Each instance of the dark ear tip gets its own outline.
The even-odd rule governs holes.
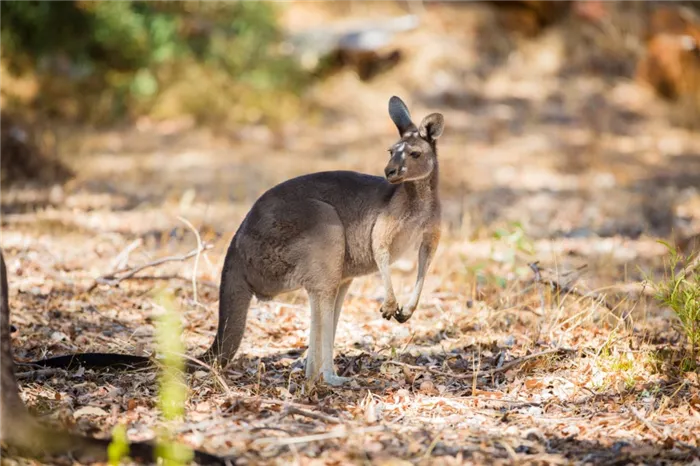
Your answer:
[[[389,108],[406,107],[405,103],[402,100],[402,99],[397,96],[392,96],[389,100]]]

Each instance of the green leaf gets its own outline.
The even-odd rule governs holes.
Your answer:
[[[110,466],[117,466],[129,455],[129,446],[126,431],[126,425],[120,424],[113,428],[112,433],[112,440],[108,447],[108,458]]]

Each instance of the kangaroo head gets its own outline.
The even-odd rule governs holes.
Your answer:
[[[442,115],[438,113],[432,113],[424,118],[418,128],[412,121],[408,109],[399,97],[393,96],[389,101],[389,115],[399,131],[400,139],[389,149],[390,159],[385,169],[385,174],[388,181],[393,184],[418,180],[429,177],[437,164],[436,143],[444,128],[444,120]]]

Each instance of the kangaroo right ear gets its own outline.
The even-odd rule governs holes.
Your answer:
[[[412,121],[407,107],[403,101],[397,96],[392,96],[390,99],[388,108],[390,117],[399,131],[399,135],[402,136],[406,133],[412,131],[418,131],[415,125]]]
[[[442,114],[436,113],[432,113],[424,118],[421,124],[419,129],[419,133],[422,138],[435,141],[439,138],[443,131],[444,127],[444,119]]]

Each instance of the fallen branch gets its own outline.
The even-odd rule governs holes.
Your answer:
[[[285,409],[282,417],[289,415],[298,415],[328,423],[333,424],[339,424],[342,422],[340,420],[334,417],[325,414],[317,413],[302,409],[292,406],[290,406]]]
[[[653,425],[650,420],[646,419],[635,407],[629,406],[628,412],[630,412],[634,418],[644,425],[652,434],[660,440],[665,441],[670,440],[674,444],[676,444],[684,448],[692,451],[696,454],[700,453],[700,448],[688,443],[666,436]]]
[[[389,360],[384,362],[390,364],[405,367],[417,370],[421,370],[429,372],[433,374],[448,377],[455,379],[469,379],[475,376],[487,376],[505,372],[530,360],[549,355],[556,354],[563,354],[575,352],[575,349],[559,348],[542,351],[518,358],[508,362],[499,367],[484,371],[480,371],[463,373],[451,373],[437,370],[429,367],[414,365],[397,361]]]
[[[539,262],[533,262],[528,264],[534,275],[534,282],[540,284],[547,285],[555,292],[562,294],[569,294],[593,300],[602,304],[610,311],[615,311],[614,307],[607,303],[605,296],[594,291],[584,292],[580,291],[572,286],[567,285],[563,285],[557,281],[552,279],[542,278],[539,266]],[[544,300],[543,296],[541,296],[542,303]]]
[[[168,280],[176,280],[185,281],[191,284],[191,278],[185,277],[180,275],[172,274],[170,275],[142,275],[131,277],[130,276],[130,280],[151,280],[155,281]],[[218,289],[218,285],[214,282],[209,280],[199,280],[196,284],[210,288]]]
[[[20,380],[24,380],[28,379],[35,380],[39,378],[52,376],[60,372],[64,372],[64,370],[59,368],[47,368],[43,369],[39,369],[16,373],[16,378]]]
[[[143,270],[161,265],[165,263],[174,262],[183,262],[191,258],[199,255],[202,251],[213,248],[213,245],[203,244],[201,248],[198,248],[184,255],[172,256],[165,257],[131,268],[124,268],[96,278],[95,281],[88,290],[89,293],[99,285],[104,285],[113,286],[125,280],[132,278],[138,273]]]
[[[633,406],[629,406],[628,410],[633,416],[635,418],[646,427],[652,433],[658,438],[662,440],[665,438],[664,436],[650,421],[643,417],[641,413]]]
[[[331,439],[346,438],[352,435],[369,433],[374,432],[381,432],[386,430],[386,426],[373,426],[371,427],[354,429],[352,430],[332,430],[328,432],[297,437],[285,438],[262,438],[256,441],[262,443],[270,443],[274,445],[290,445]]]

